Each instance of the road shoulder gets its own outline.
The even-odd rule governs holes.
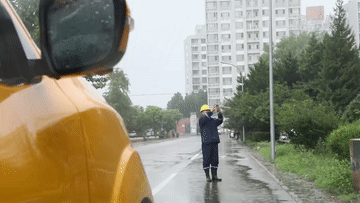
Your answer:
[[[240,145],[247,148],[248,153],[249,153],[261,163],[269,172],[275,176],[279,184],[298,202],[316,202],[337,203],[341,202],[336,197],[324,190],[317,188],[314,182],[308,181],[297,175],[289,172],[284,172],[276,169],[276,166],[261,156],[258,152],[254,151],[251,147],[247,146],[239,141]]]

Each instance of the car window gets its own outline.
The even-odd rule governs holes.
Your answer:
[[[10,1],[17,13],[28,30],[36,44],[39,46],[40,42],[39,15],[39,0],[25,0],[27,1],[21,0],[12,0]]]

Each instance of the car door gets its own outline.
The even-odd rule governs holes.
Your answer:
[[[0,196],[1,202],[89,202],[89,195],[83,130],[77,108],[63,92],[53,79],[43,76],[41,83],[30,85],[20,85],[16,87],[10,87],[0,83]],[[0,4],[7,9],[15,26],[27,58],[40,58],[40,52],[36,47],[21,21],[16,15],[8,1],[0,0]],[[8,54],[0,57],[0,70],[2,60],[15,67],[19,67],[20,56],[15,55],[12,51],[14,47],[1,47],[6,49]]]

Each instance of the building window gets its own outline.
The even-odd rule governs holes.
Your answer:
[[[230,67],[223,67],[223,72],[221,73],[226,74],[231,74],[232,72],[232,68]]]
[[[206,59],[206,55],[204,53],[202,56],[202,59]]]
[[[236,44],[236,51],[240,51],[244,50],[244,44]]]
[[[220,84],[220,80],[219,77],[209,77],[208,80],[208,84],[211,85],[209,84],[213,85],[216,84],[214,85],[219,84]]]
[[[217,42],[218,40],[218,35],[216,34],[211,34],[207,35],[208,37],[208,42]]]
[[[210,63],[214,62],[218,62],[219,61],[219,57],[217,56],[208,56],[208,60]]]
[[[224,23],[222,24],[221,25],[221,30],[224,31],[229,31],[230,29],[230,23]]]
[[[207,70],[202,70],[202,75],[206,75],[207,74]]]
[[[206,5],[207,8],[210,9],[216,9],[217,7],[217,3],[215,2],[207,2]]]
[[[232,96],[232,88],[224,88],[223,91],[223,96]]]
[[[208,52],[217,52],[218,50],[218,45],[208,45]]]
[[[241,18],[243,13],[242,11],[235,11],[235,18]]]
[[[232,78],[223,78],[223,85],[232,85]]]
[[[212,31],[217,31],[218,29],[218,24],[216,23],[211,23],[207,24],[207,30]]]
[[[209,88],[209,95],[212,96],[220,96],[220,88]]]
[[[228,12],[223,12],[225,13],[221,13],[221,19],[226,20],[230,19],[230,13]]]
[[[217,20],[217,13],[215,12],[213,13],[207,13],[206,15],[206,19],[209,20]]]
[[[242,0],[235,0],[235,8],[241,8],[242,6]]]
[[[202,67],[206,67],[206,62],[202,62]]]
[[[240,40],[244,39],[244,33],[236,33],[236,40]]]
[[[207,83],[207,78],[206,77],[202,77],[202,83]]]
[[[204,44],[206,43],[206,40],[205,39],[201,39],[201,43]]]
[[[199,75],[199,70],[193,70],[192,73],[194,76]]]
[[[264,28],[268,28],[269,26],[269,21],[263,21],[263,26]]]
[[[237,57],[237,62],[241,62],[244,61],[244,55],[239,55],[235,56]]]
[[[202,48],[201,46],[201,51],[206,51],[206,47],[204,45]]]
[[[221,37],[223,42],[230,41],[231,37],[231,34],[222,34]]]
[[[215,67],[209,67],[208,69],[208,73],[211,74],[218,74],[219,72],[219,67],[217,66],[213,66]]]
[[[243,22],[236,22],[235,24],[235,28],[238,29],[243,29]]]
[[[198,39],[192,39],[191,42],[193,44],[198,44]]]
[[[222,45],[222,51],[223,53],[227,53],[231,52],[231,45]]]
[[[222,61],[227,62],[231,62],[231,56],[222,56]]]

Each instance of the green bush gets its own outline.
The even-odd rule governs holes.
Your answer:
[[[293,100],[287,103],[284,103],[280,108],[276,117],[276,121],[278,124],[281,131],[290,132],[292,129],[297,133],[290,137],[292,143],[296,145],[302,145],[308,149],[315,149],[316,146],[320,139],[325,140],[328,134],[333,130],[337,128],[339,119],[336,115],[335,111],[331,107],[321,104],[315,104],[312,99],[308,99],[303,101],[299,101]]]
[[[355,121],[360,119],[360,93],[346,108],[344,112],[342,117],[342,121],[346,122],[351,123]]]
[[[326,138],[327,148],[332,151],[331,152],[334,156],[341,160],[347,159],[350,160],[350,140],[353,139],[360,138],[360,120],[357,121],[353,123],[340,126],[339,128],[331,132],[327,139]]]
[[[251,140],[255,142],[268,141],[270,141],[270,133],[268,132],[252,132],[251,135]]]

